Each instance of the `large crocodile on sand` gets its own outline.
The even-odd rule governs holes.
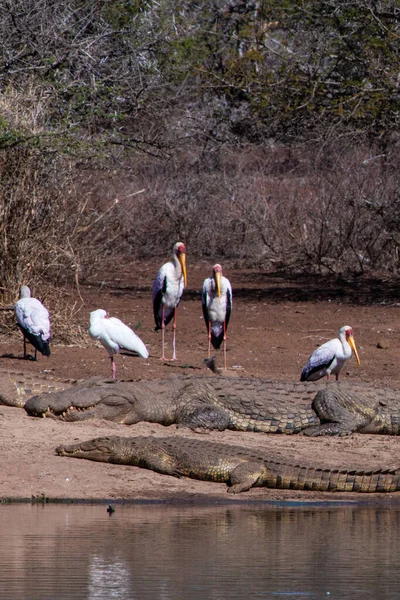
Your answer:
[[[322,491],[359,492],[393,492],[400,489],[400,469],[381,469],[364,471],[347,469],[327,469],[287,464],[271,460],[267,452],[257,449],[250,449],[232,445],[197,440],[176,436],[165,438],[150,437],[103,437],[71,445],[61,445],[55,450],[59,455],[112,463],[142,467],[167,475],[191,477],[195,479],[228,483],[228,492],[235,493],[246,491],[253,487],[264,486],[270,488]]]
[[[260,379],[200,376],[196,377],[177,377],[160,380],[143,380],[135,382],[119,382],[94,378],[78,384],[64,391],[37,396],[29,399],[25,405],[27,413],[34,416],[48,416],[65,421],[79,421],[90,418],[101,418],[129,425],[144,421],[170,425],[174,423],[196,430],[209,429],[223,430],[228,428],[233,430],[291,434],[300,432],[310,436],[325,435],[347,435],[353,432],[399,435],[400,431],[400,400],[398,391],[354,383],[302,383],[270,381]]]

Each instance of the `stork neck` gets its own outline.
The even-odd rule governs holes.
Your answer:
[[[351,347],[346,338],[346,336],[345,334],[341,334],[340,336],[340,340],[342,345],[344,355],[346,358],[350,358],[352,355],[352,351]]]
[[[182,267],[180,262],[177,256],[174,253],[173,257],[173,261],[176,273],[178,279],[181,279],[183,275],[182,271]]]

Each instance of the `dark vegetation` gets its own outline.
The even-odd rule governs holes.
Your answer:
[[[195,4],[190,0],[70,0],[2,0],[0,15],[0,253],[0,285],[6,301],[14,300],[21,282],[57,284],[74,281],[78,284],[98,271],[101,258],[111,254],[145,258],[168,255],[175,240],[184,240],[191,256],[210,257],[210,262],[232,260],[238,264],[296,273],[383,274],[396,277],[399,266],[399,234],[400,8],[397,0],[375,1],[206,0]]]

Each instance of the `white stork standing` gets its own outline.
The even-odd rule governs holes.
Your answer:
[[[172,360],[176,360],[176,310],[181,298],[183,291],[187,284],[186,267],[186,250],[185,245],[181,242],[176,242],[173,248],[172,262],[168,262],[162,265],[158,272],[153,284],[152,294],[154,317],[156,326],[155,331],[162,329],[162,360],[167,360],[165,357],[165,326],[173,319],[173,353]]]
[[[326,376],[329,380],[331,373],[336,375],[336,380],[338,380],[340,371],[347,360],[351,358],[353,351],[359,366],[360,362],[353,335],[353,329],[349,326],[342,326],[339,331],[339,338],[335,338],[323,344],[312,353],[307,364],[302,370],[300,381],[315,381]]]
[[[149,354],[145,345],[139,337],[126,325],[120,319],[113,317],[109,317],[107,312],[102,309],[98,309],[90,313],[90,322],[89,333],[92,339],[100,341],[110,356],[112,367],[112,378],[116,380],[116,365],[114,359],[114,354],[118,353],[121,348],[129,351],[138,353],[142,358],[148,358]]]
[[[49,344],[50,336],[50,319],[48,311],[38,299],[31,297],[30,287],[24,285],[20,289],[19,299],[15,305],[15,312],[18,325],[22,332],[24,345],[24,358],[28,357],[26,350],[26,338],[34,346],[35,350],[34,361],[37,357],[37,349],[45,356],[50,356],[50,348]]]
[[[223,341],[224,347],[224,369],[226,369],[226,334],[232,308],[232,290],[231,285],[228,279],[222,275],[222,269],[221,265],[217,264],[213,268],[213,275],[204,280],[202,292],[202,306],[204,319],[207,327],[208,335],[208,357],[210,358],[212,344],[215,349],[219,349]]]

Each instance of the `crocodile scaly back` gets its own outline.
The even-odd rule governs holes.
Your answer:
[[[77,383],[77,380],[65,378],[58,378],[52,375],[16,372],[10,371],[0,371],[0,404],[14,407],[23,408],[27,400],[31,397],[40,394],[61,391],[68,388]]]

